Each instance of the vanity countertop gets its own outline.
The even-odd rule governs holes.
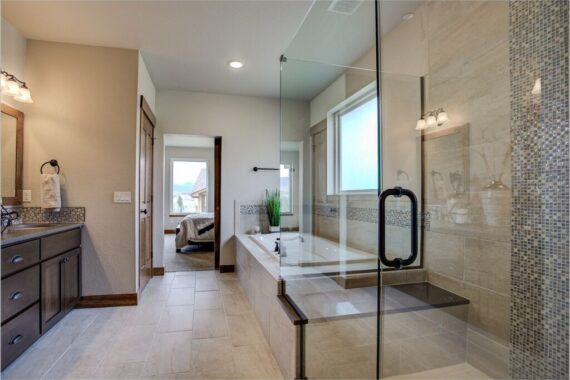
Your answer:
[[[83,227],[83,223],[66,223],[52,224],[45,223],[41,224],[31,224],[15,225],[7,229],[1,236],[0,242],[2,247],[8,246],[30,240],[41,238],[46,236],[71,230]]]

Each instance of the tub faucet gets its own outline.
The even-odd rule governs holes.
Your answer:
[[[280,238],[276,238],[275,243],[275,245],[274,252],[279,253],[280,245]]]
[[[15,211],[10,211],[7,209],[2,205],[1,208],[1,231],[2,233],[9,227],[13,224],[13,222],[19,218],[19,213]]]

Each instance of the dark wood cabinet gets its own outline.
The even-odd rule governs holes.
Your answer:
[[[2,248],[2,347],[2,370],[22,353],[40,336],[45,333],[77,305],[81,296],[81,229],[74,229]],[[8,266],[8,270],[3,269]]]
[[[63,276],[64,310],[68,311],[74,308],[79,303],[81,292],[80,272],[81,264],[81,253],[80,249],[74,249],[65,255],[64,259]]]
[[[73,249],[73,250],[41,263],[42,281],[42,300],[41,304],[42,326],[42,333],[47,331],[72,309],[79,302],[80,294],[80,249]]]

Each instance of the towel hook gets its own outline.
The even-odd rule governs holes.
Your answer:
[[[49,164],[53,167],[56,167],[57,169],[57,174],[61,173],[60,172],[60,168],[57,160],[54,159],[50,159],[52,160],[47,161],[42,164],[40,169],[40,173],[43,174],[43,169],[45,165]]]

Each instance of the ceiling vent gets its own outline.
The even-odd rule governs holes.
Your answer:
[[[353,15],[362,3],[362,0],[333,0],[331,4],[328,9],[328,10],[332,12],[347,15]]]

